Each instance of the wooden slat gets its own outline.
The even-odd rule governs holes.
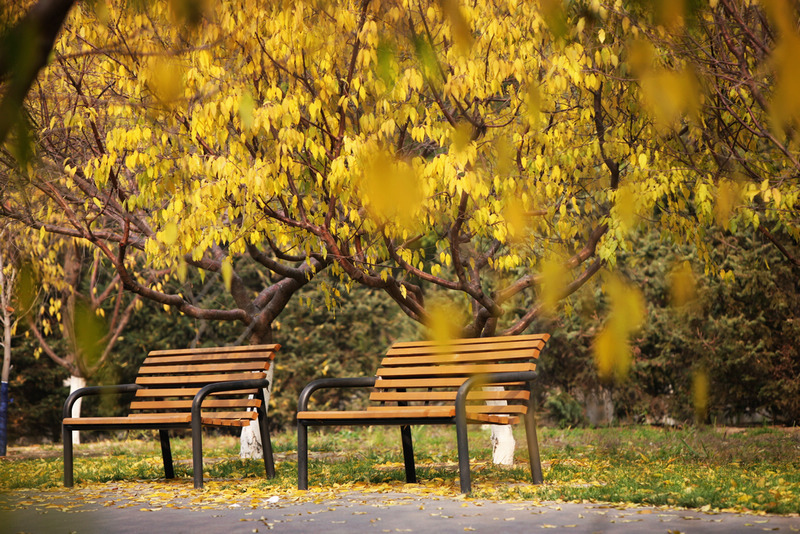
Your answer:
[[[137,390],[134,396],[138,398],[154,398],[185,397],[192,398],[202,389],[198,387],[174,388],[148,388],[150,387]],[[214,393],[210,394],[210,397],[237,395],[235,396],[250,395],[258,394],[258,389],[248,389],[246,390],[240,390]]]
[[[420,378],[382,379],[376,380],[375,389],[414,388],[457,388],[465,382],[468,377],[446,377],[444,378]],[[496,386],[513,387],[525,386],[523,382],[507,382],[509,383],[492,384]]]
[[[133,423],[138,424],[166,424],[189,423],[191,419],[191,413],[178,413],[176,414],[133,414],[126,417],[91,417],[69,418],[64,418],[64,424],[73,425],[90,425],[103,424],[123,426]]]
[[[381,362],[381,366],[423,365],[430,364],[435,365],[446,364],[480,362],[500,362],[510,360],[529,360],[538,357],[538,352],[525,348],[511,351],[497,352],[492,351],[468,352],[461,352],[441,354],[430,354],[399,356],[386,356]]]
[[[467,414],[475,413],[496,414],[523,414],[527,412],[527,408],[523,405],[507,405],[499,406],[478,404],[476,405],[466,405]],[[369,406],[366,410],[370,412],[393,413],[408,410],[420,410],[428,408],[437,409],[452,409],[454,414],[455,406],[451,405],[445,405],[443,406]]]
[[[424,402],[447,401],[454,402],[457,395],[457,391],[389,391],[379,390],[371,393],[369,400],[377,402]],[[524,390],[504,390],[502,391],[472,391],[468,396],[468,400],[484,401],[489,400],[519,400],[526,401],[529,397],[529,392]]]
[[[141,376],[136,378],[136,383],[142,385],[180,385],[205,384],[238,380],[261,379],[266,377],[266,373],[260,372],[255,372],[251,373],[237,373],[225,374],[203,375],[175,376]]]
[[[218,355],[260,352],[274,352],[280,349],[281,344],[264,344],[262,345],[252,345],[244,346],[222,347],[190,348],[155,350],[150,352],[148,356],[158,356],[211,355]]]
[[[408,367],[384,368],[379,369],[378,376],[385,377],[442,376],[454,376],[463,375],[470,376],[480,374],[503,372],[512,372],[531,371],[535,370],[535,364],[531,363],[513,363],[509,364],[446,365],[418,366]]]
[[[251,420],[241,419],[221,419],[210,417],[202,417],[201,420],[203,425],[208,426],[236,427],[242,427],[249,426]]]
[[[191,355],[183,356],[149,356],[144,360],[143,365],[172,365],[202,363],[221,363],[236,362],[259,361],[273,361],[275,353],[253,353],[251,354],[221,355],[217,354],[192,356]]]
[[[444,344],[440,342],[430,341],[422,341],[400,342],[394,343],[386,353],[400,355],[418,352],[422,350],[441,351],[456,349],[463,352],[472,351],[490,350],[488,346],[509,348],[532,345],[540,350],[549,338],[549,334],[536,334],[521,336],[503,336],[483,338],[472,338],[452,340],[452,342]]]
[[[216,412],[212,411],[202,411],[200,416],[204,418],[223,419],[243,419],[252,420],[257,419],[257,411]],[[191,419],[191,412],[177,412],[175,413],[132,413],[127,416],[128,421],[134,420],[137,422],[155,417],[166,417],[187,418]]]
[[[523,415],[528,412],[526,405],[520,404],[497,405],[475,404],[466,406],[468,413],[503,414],[519,414]]]
[[[210,412],[202,411],[201,414],[203,418],[222,419],[227,420],[231,419],[250,420],[256,420],[258,416],[257,411],[245,411],[215,412]]]
[[[131,401],[130,410],[151,410],[155,411],[178,410],[186,410],[191,409],[193,402],[190,398],[186,400],[137,401]],[[238,398],[230,399],[213,399],[205,399],[202,405],[202,409],[217,408],[257,408],[262,404],[259,399]]]
[[[431,378],[399,379],[391,379],[379,378],[375,383],[375,389],[400,388],[459,388],[469,377],[463,376],[461,377]]]
[[[399,409],[395,408],[393,412],[385,412],[373,410],[329,411],[306,411],[298,412],[297,419],[329,419],[333,420],[340,419],[376,419],[393,417],[402,418],[452,417],[455,415],[455,406],[412,406]]]
[[[517,424],[519,421],[519,417],[502,415],[482,414],[473,414],[468,414],[468,422],[498,424]]]
[[[220,373],[242,371],[265,371],[269,369],[270,365],[270,361],[252,361],[248,362],[233,362],[229,363],[223,362],[193,364],[171,365],[142,365],[139,371],[139,375],[159,374],[187,374],[210,373]]]

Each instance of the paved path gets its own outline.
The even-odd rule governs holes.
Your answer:
[[[345,493],[333,498],[322,496],[315,502],[293,502],[289,498],[273,497],[256,504],[252,502],[217,504],[210,495],[207,504],[194,498],[171,500],[165,505],[154,506],[118,497],[113,490],[91,495],[65,490],[40,492],[21,490],[0,495],[0,534],[33,533],[96,534],[119,533],[262,533],[273,530],[285,533],[327,532],[353,534],[407,532],[425,533],[466,532],[536,532],[541,530],[571,533],[723,533],[800,532],[800,517],[765,516],[642,507],[566,503],[500,502],[414,495],[402,493]]]

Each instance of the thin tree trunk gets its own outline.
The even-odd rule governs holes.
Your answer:
[[[240,458],[263,458],[263,447],[260,434],[260,428],[257,420],[252,420],[249,426],[243,428],[240,437]],[[273,384],[274,368],[271,364],[266,376],[269,381],[269,387],[264,389],[263,392],[266,404],[264,412],[268,413],[269,402]]]
[[[514,462],[514,455],[516,443],[513,434],[511,425],[489,425],[491,430],[490,440],[493,450],[493,464],[511,466]],[[493,401],[485,401],[489,405],[507,405],[507,401],[503,400],[497,400]],[[490,391],[503,391],[503,386],[487,386],[483,389]]]
[[[4,341],[3,345],[4,351],[3,357],[2,374],[0,382],[0,456],[5,457],[7,454],[7,447],[8,437],[7,430],[9,398],[9,383],[11,352],[11,331],[12,327],[10,313],[6,307],[3,311],[4,322],[3,327]]]
[[[0,252],[0,306],[2,306],[3,332],[3,357],[2,372],[0,376],[0,456],[6,456],[7,452],[8,432],[9,381],[11,364],[11,343],[13,324],[13,309],[11,305],[11,297],[14,287],[16,272],[12,266],[10,277],[5,276],[6,258],[3,252]],[[5,232],[1,232],[0,239],[5,239]]]

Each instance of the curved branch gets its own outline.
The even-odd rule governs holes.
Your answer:
[[[596,259],[589,267],[574,280],[564,288],[559,296],[559,300],[567,297],[579,289],[600,270],[603,264],[602,260]],[[531,309],[519,320],[509,328],[504,331],[501,335],[517,335],[522,333],[541,313],[544,306],[540,304]]]

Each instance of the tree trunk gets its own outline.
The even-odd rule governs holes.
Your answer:
[[[514,462],[514,455],[516,443],[513,434],[511,425],[489,425],[491,429],[490,442],[491,440],[493,451],[493,464],[511,466]],[[503,386],[486,386],[483,390],[494,391],[503,391]],[[507,405],[507,401],[503,400],[497,401],[486,401],[488,405]]]
[[[512,466],[514,463],[514,455],[516,443],[512,431],[511,425],[491,425],[491,435],[490,439],[493,447],[493,464],[498,465]]]
[[[5,457],[7,454],[7,427],[9,399],[9,383],[11,351],[10,338],[11,340],[11,325],[9,319],[4,322],[4,350],[2,370],[2,379],[0,382],[0,456]]]
[[[14,284],[15,274],[8,278],[5,274],[5,258],[0,251],[0,305],[2,305],[3,339],[3,358],[2,371],[0,375],[0,456],[5,457],[7,453],[7,442],[9,394],[9,382],[11,362],[11,343],[13,323],[13,311],[10,300]]]
[[[263,446],[261,441],[259,425],[257,420],[253,420],[249,426],[242,429],[240,440],[240,458],[254,458],[256,459],[263,458]],[[269,387],[264,389],[263,391],[266,404],[265,409],[267,414],[269,405],[270,397],[273,385],[274,365],[271,364],[266,376],[269,381]]]

